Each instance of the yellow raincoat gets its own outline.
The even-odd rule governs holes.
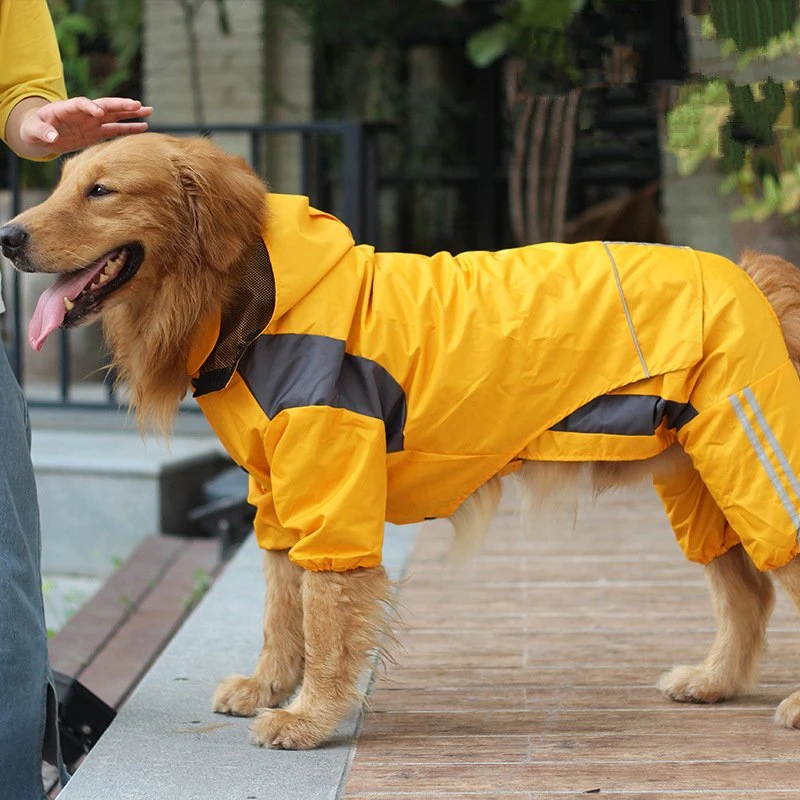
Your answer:
[[[244,279],[250,291],[230,320],[213,315],[197,330],[188,365],[198,403],[230,454],[250,474],[250,500],[257,508],[255,532],[262,547],[288,550],[292,561],[311,570],[343,570],[380,564],[384,520],[403,523],[450,515],[481,483],[520,460],[637,460],[655,455],[678,440],[695,464],[658,489],[686,556],[705,563],[741,540],[759,568],[779,567],[795,555],[800,524],[800,441],[790,422],[800,405],[800,388],[773,311],[745,273],[724,258],[683,248],[595,242],[576,245],[546,244],[502,251],[426,256],[375,252],[371,246],[355,246],[350,232],[338,219],[309,207],[305,197],[270,195],[264,246],[255,249]]]

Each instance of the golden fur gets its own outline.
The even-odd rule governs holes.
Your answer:
[[[100,312],[117,374],[129,386],[139,422],[168,430],[178,404],[190,385],[185,370],[190,334],[205,314],[221,303],[224,311],[236,302],[238,277],[246,250],[262,236],[266,197],[263,185],[242,160],[226,155],[204,140],[182,140],[147,134],[98,146],[67,162],[61,182],[48,201],[13,220],[28,232],[28,248],[16,265],[25,271],[54,272],[74,270],[131,241],[142,242],[146,254],[136,276],[108,297]],[[212,705],[219,712],[256,717],[251,728],[254,743],[287,748],[309,748],[323,743],[359,696],[358,679],[374,653],[386,642],[390,585],[383,568],[335,572],[305,572],[291,563],[284,552],[266,552],[267,585],[263,648],[253,676],[234,675],[221,682]],[[744,691],[753,684],[774,599],[771,578],[757,571],[739,545],[705,567],[719,630],[708,656],[699,666],[678,666],[663,676],[659,687],[675,700],[713,702]],[[653,471],[678,469],[686,457],[677,446],[649,462],[618,464],[525,463],[518,477],[528,497],[527,515],[539,523],[556,504],[573,514],[581,491],[603,492],[650,476]],[[794,365],[800,369],[800,272],[782,258],[746,253],[741,264],[761,288],[778,314]],[[456,551],[469,551],[478,545],[499,502],[502,482],[496,476],[463,503],[454,516]],[[800,609],[800,566],[797,559],[773,573]],[[800,727],[800,695],[798,691],[778,706],[777,721],[789,727]],[[111,186],[113,193],[98,204],[86,195],[95,184]],[[277,709],[301,687],[287,708]]]

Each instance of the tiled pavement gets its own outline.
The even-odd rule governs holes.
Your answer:
[[[779,597],[759,686],[747,697],[715,706],[681,705],[663,698],[653,686],[661,672],[674,664],[700,661],[713,635],[713,620],[701,568],[683,561],[652,489],[639,488],[582,505],[576,531],[553,534],[523,533],[510,487],[483,552],[464,568],[447,562],[449,523],[428,523],[420,532],[400,598],[407,627],[396,663],[378,681],[362,729],[344,796],[347,800],[398,798],[463,800],[522,799],[605,796],[623,800],[707,800],[718,797],[763,800],[800,800],[800,731],[781,730],[771,721],[774,708],[800,678],[800,624],[785,598]]]

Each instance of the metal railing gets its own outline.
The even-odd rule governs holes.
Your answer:
[[[379,136],[391,130],[388,125],[355,122],[266,123],[252,124],[186,125],[152,126],[151,131],[176,135],[199,135],[243,139],[244,148],[239,148],[259,175],[265,177],[265,162],[270,149],[276,147],[278,137],[293,138],[297,193],[308,196],[312,205],[333,212],[350,227],[356,241],[376,243],[378,239],[378,154]],[[51,376],[48,397],[38,397],[29,391],[26,381],[22,283],[20,274],[14,271],[2,285],[7,311],[5,335],[9,359],[20,383],[26,391],[30,405],[44,407],[94,408],[115,407],[125,402],[115,392],[112,379],[106,378],[102,390],[94,393],[97,397],[78,399],[74,397],[76,384],[71,367],[71,331],[59,330],[57,375]],[[10,197],[10,215],[14,216],[23,210],[20,174],[21,160],[9,150],[7,172]]]

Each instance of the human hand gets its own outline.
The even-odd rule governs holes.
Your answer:
[[[83,148],[109,138],[143,132],[149,127],[145,121],[124,123],[120,119],[141,119],[152,114],[152,107],[142,106],[141,101],[123,98],[100,98],[93,101],[81,96],[66,100],[47,103],[33,107],[23,118],[19,131],[19,139],[28,148],[50,154],[62,154]]]

